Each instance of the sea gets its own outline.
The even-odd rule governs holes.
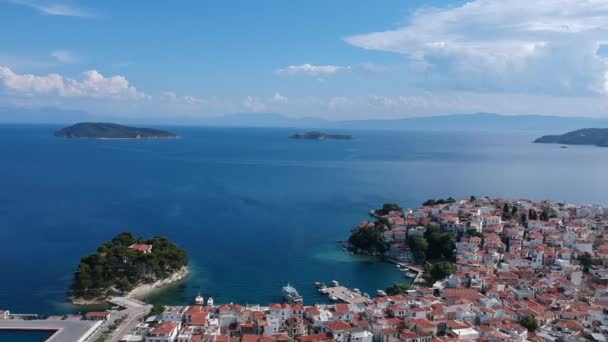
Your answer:
[[[287,136],[300,130],[280,128],[163,127],[181,134],[177,140],[85,140],[55,138],[53,134],[59,125],[0,125],[0,308],[17,313],[62,314],[83,310],[67,303],[67,293],[75,269],[81,257],[95,251],[98,245],[125,230],[144,237],[164,235],[189,251],[191,274],[187,280],[147,297],[149,302],[170,305],[189,305],[198,293],[219,303],[266,304],[281,301],[281,287],[289,283],[300,291],[306,304],[328,301],[315,290],[314,282],[337,280],[342,284],[372,294],[395,283],[408,281],[395,266],[375,258],[351,255],[342,250],[337,241],[347,239],[352,228],[368,217],[369,210],[393,201],[408,209],[432,198],[481,196],[561,200],[582,204],[608,204],[608,148],[535,144],[530,142],[543,132],[434,132],[352,131],[354,140],[290,140]]]

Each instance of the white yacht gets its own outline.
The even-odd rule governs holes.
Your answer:
[[[286,301],[290,303],[300,303],[300,305],[303,301],[302,297],[295,288],[288,284],[282,288],[282,293]]]
[[[195,298],[195,304],[198,305],[204,305],[204,299],[200,294],[200,292]]]

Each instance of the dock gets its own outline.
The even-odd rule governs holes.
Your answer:
[[[413,279],[412,284],[414,285],[420,283],[424,282],[423,281],[422,277],[424,273],[424,269],[421,267],[407,263],[396,260],[391,258],[387,258],[388,261],[395,264],[395,265],[399,265],[401,269],[406,269],[410,271],[412,271],[416,273],[416,277]]]
[[[325,294],[331,297],[332,296],[343,302],[350,304],[355,304],[368,303],[372,301],[372,300],[364,296],[363,295],[343,286],[335,286],[333,287],[329,287],[325,288]]]

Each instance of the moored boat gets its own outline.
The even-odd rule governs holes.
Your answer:
[[[288,284],[282,288],[282,293],[285,300],[290,303],[300,303],[304,302],[302,297],[295,288]]]
[[[385,297],[383,296],[387,296],[386,292],[382,290],[377,290],[377,294],[380,296]]]

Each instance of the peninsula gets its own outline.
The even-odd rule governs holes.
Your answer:
[[[295,139],[318,140],[325,140],[329,139],[342,140],[348,140],[352,139],[352,135],[334,134],[330,134],[314,131],[309,132],[301,133],[294,134],[290,136],[291,139]]]
[[[133,127],[112,123],[91,123],[85,122],[83,123],[78,123],[68,127],[63,128],[55,132],[55,137],[68,138],[80,138],[103,139],[169,139],[178,137],[176,134],[166,131],[154,129]]]
[[[135,237],[129,232],[125,232],[104,243],[93,253],[82,258],[74,275],[71,293],[71,301],[75,304],[88,304],[104,302],[109,296],[120,295],[125,295],[129,297],[144,297],[149,290],[181,280],[188,275],[187,265],[188,261],[187,252],[164,237],[157,237],[147,240]]]
[[[569,145],[594,145],[600,147],[608,147],[608,128],[587,128],[573,131],[560,135],[545,135],[535,140],[534,143],[551,143]]]

